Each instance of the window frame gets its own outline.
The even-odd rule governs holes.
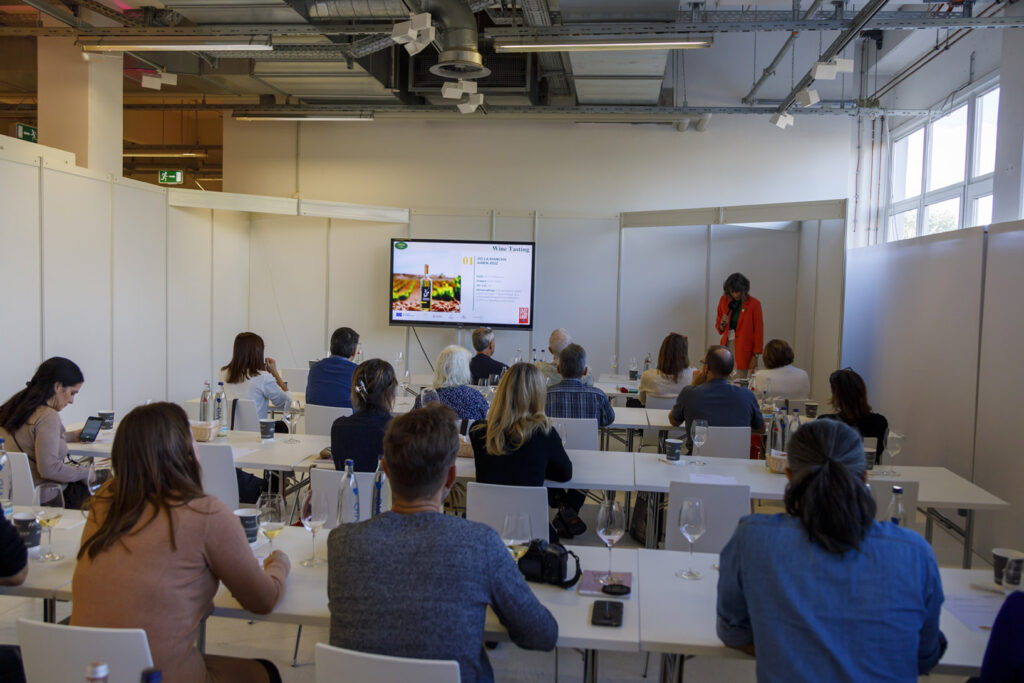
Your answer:
[[[947,98],[948,105],[932,115],[906,122],[890,133],[887,143],[888,163],[888,187],[885,238],[886,242],[910,239],[892,233],[892,221],[895,216],[912,209],[917,209],[917,226],[913,237],[924,236],[926,206],[955,197],[960,197],[959,219],[956,230],[974,226],[974,200],[993,192],[994,172],[978,175],[974,174],[979,151],[978,146],[980,138],[979,100],[1001,86],[996,76],[976,83],[974,87],[955,98]],[[934,122],[967,105],[967,137],[964,161],[963,181],[928,191],[932,153],[933,127]],[[893,175],[894,162],[893,151],[896,143],[923,129],[924,133],[922,160],[921,191],[918,195],[897,201],[893,199],[894,190]]]

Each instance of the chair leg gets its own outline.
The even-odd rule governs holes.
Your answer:
[[[642,678],[646,679],[648,674],[649,669],[650,657],[650,651],[647,651],[645,657],[645,662],[642,674]]]
[[[295,644],[293,653],[292,668],[297,667],[297,657],[300,641],[302,630],[302,626],[303,625],[299,624],[297,632]]]

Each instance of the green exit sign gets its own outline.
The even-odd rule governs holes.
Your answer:
[[[158,184],[171,184],[178,185],[183,184],[183,170],[160,170],[158,173]]]
[[[38,128],[27,124],[17,123],[16,126],[16,138],[34,143],[38,143]]]

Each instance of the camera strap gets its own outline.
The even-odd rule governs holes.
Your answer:
[[[555,585],[565,588],[569,588],[575,585],[582,575],[582,573],[578,556],[572,550],[565,549],[566,553],[574,559],[576,567],[572,578]]]

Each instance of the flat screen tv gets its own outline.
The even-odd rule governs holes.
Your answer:
[[[391,293],[389,319],[390,325],[439,326],[485,326],[508,329],[532,329],[534,314],[533,302],[534,286],[535,244],[531,242],[501,242],[405,239],[392,238],[391,243],[391,259],[390,276]]]

